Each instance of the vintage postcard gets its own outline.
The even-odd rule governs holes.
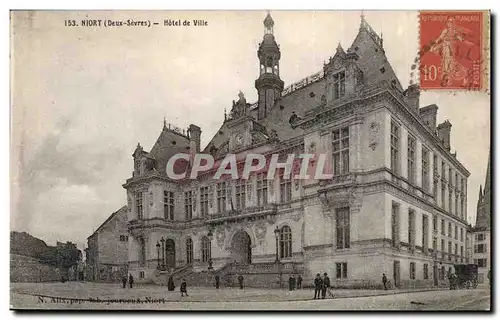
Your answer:
[[[415,310],[491,310],[491,188],[490,11],[264,11],[11,11],[11,165],[10,304],[12,309],[151,310]]]

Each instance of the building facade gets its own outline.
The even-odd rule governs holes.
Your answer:
[[[356,38],[347,50],[339,46],[320,72],[286,87],[280,76],[280,49],[273,34],[274,22],[269,14],[264,21],[265,32],[257,53],[260,69],[255,84],[259,101],[248,104],[242,92],[218,131],[203,150],[200,146],[201,128],[192,124],[186,132],[166,124],[150,153],[138,145],[133,155],[134,167],[133,176],[124,183],[128,201],[129,242],[128,253],[129,271],[138,281],[149,282],[182,269],[183,276],[206,272],[224,272],[230,275],[245,274],[249,284],[271,285],[282,280],[283,274],[300,273],[308,285],[318,272],[328,272],[334,287],[380,287],[383,272],[395,286],[403,287],[439,285],[453,264],[463,262],[466,255],[467,179],[470,173],[457,159],[450,146],[451,122],[436,123],[438,107],[434,105],[419,107],[420,91],[415,84],[403,89],[386,57],[382,38],[376,34],[363,17]],[[198,179],[171,180],[166,176],[165,165],[175,153],[209,153],[219,160],[229,153],[241,156],[252,153],[265,155],[280,154],[280,162],[285,162],[289,154],[325,154],[334,175],[332,179],[315,180],[283,179],[281,170],[270,180],[265,179],[265,172],[250,176],[248,180],[215,180],[207,173]],[[183,172],[190,164],[179,162],[173,171]]]
[[[86,267],[85,278],[86,281],[97,282],[119,282],[123,276],[127,276],[128,269],[127,265],[128,261],[128,226],[127,207],[124,206],[112,214],[108,218],[92,235],[87,238],[86,258],[85,269]]]
[[[478,265],[478,282],[481,284],[489,284],[488,274],[491,269],[491,254],[492,250],[491,231],[491,163],[490,165],[491,155],[489,155],[487,171],[484,188],[484,192],[480,185],[479,196],[477,207],[476,222],[472,229],[471,239],[472,247],[471,245],[473,263]]]

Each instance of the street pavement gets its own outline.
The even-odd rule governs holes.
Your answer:
[[[245,288],[241,290],[237,288],[188,288],[189,297],[181,297],[179,291],[169,292],[165,287],[145,285],[124,289],[115,284],[69,282],[70,283],[11,283],[11,307],[17,309],[21,308],[50,309],[75,309],[176,310],[344,310],[424,310],[490,310],[490,292],[487,287],[473,290],[443,290],[423,291],[411,290],[410,292],[402,290],[391,291],[377,290],[332,290],[335,299],[313,300],[314,293],[313,289],[304,289],[290,292],[284,289]]]

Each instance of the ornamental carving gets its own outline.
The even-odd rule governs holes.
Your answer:
[[[153,198],[153,193],[151,190],[149,193],[149,205],[152,207],[154,203]]]
[[[300,220],[301,216],[301,214],[299,213],[294,213],[296,214],[292,215],[292,220],[296,222]]]
[[[225,228],[218,228],[216,234],[216,236],[217,244],[219,248],[223,248],[225,239],[226,239],[226,233],[224,229]]]
[[[369,147],[374,151],[379,143],[380,135],[379,136],[380,128],[380,124],[377,122],[373,122],[370,124],[369,131]]]
[[[311,153],[311,154],[316,152],[316,144],[313,140],[309,145],[308,148],[308,152]]]
[[[259,244],[261,244],[264,242],[265,236],[267,232],[267,227],[265,223],[261,220],[254,226],[254,233],[256,237],[257,241],[259,241]]]
[[[335,192],[331,191],[327,191],[320,194],[319,198],[323,206],[323,211],[326,216],[331,217],[337,208],[350,207],[351,213],[359,212],[362,204],[362,194],[360,190],[354,187],[348,188],[350,189]]]
[[[130,194],[127,195],[127,200],[128,212],[131,212],[132,202],[132,196],[131,198]]]

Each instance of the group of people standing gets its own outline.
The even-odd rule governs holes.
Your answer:
[[[294,275],[291,275],[289,279],[289,290],[292,291],[297,289],[301,289],[302,287],[302,282],[303,280],[301,276],[299,274],[297,278],[296,279]]]
[[[314,299],[320,299],[320,293],[321,295],[321,299],[325,299],[327,290],[330,288],[331,282],[330,284],[330,279],[327,274],[326,271],[323,276],[323,279],[320,274],[321,273],[317,273],[316,277],[314,280],[314,284],[315,290]]]

